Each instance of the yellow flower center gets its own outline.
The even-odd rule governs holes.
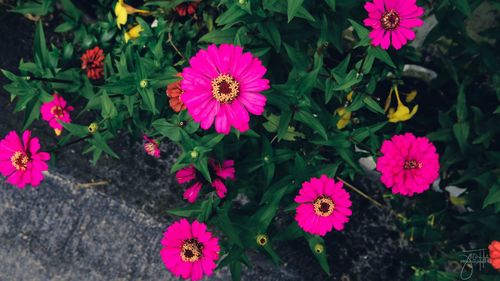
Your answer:
[[[399,26],[400,22],[400,17],[398,13],[392,9],[383,14],[380,21],[382,26],[385,30],[393,30],[397,28]]]
[[[60,106],[55,106],[51,108],[51,113],[58,119],[62,118],[64,114],[64,111],[62,107]]]
[[[239,83],[231,76],[227,74],[220,74],[219,76],[211,81],[212,89],[212,93],[214,98],[221,103],[230,103],[238,96],[239,92]]]
[[[15,170],[26,171],[27,169],[27,165],[30,160],[29,156],[24,152],[20,151],[16,151],[11,157],[11,161],[12,165],[17,169]]]
[[[145,149],[147,154],[152,155],[154,155],[155,154],[156,146],[154,143],[148,143],[144,144],[144,146]]]
[[[180,254],[181,259],[185,262],[195,262],[199,260],[202,256],[203,244],[202,244],[196,239],[192,238],[192,239],[185,240],[182,246]]]
[[[327,196],[323,195],[315,199],[313,203],[315,213],[316,215],[325,217],[330,215],[333,213],[335,205],[331,198]]]
[[[406,170],[413,169],[419,169],[423,167],[422,163],[415,160],[407,160],[409,161],[405,161],[404,165],[404,169]]]

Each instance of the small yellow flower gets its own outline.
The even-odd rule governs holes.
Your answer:
[[[62,132],[62,130],[60,129],[54,129],[54,131],[56,135],[56,136],[60,136]]]
[[[140,35],[140,34],[143,30],[143,29],[139,23],[128,30],[124,35],[124,39],[126,43],[130,40],[132,39],[133,40],[137,39]]]
[[[350,122],[351,118],[351,112],[346,110],[346,107],[342,106],[343,107],[340,107],[335,110],[336,114],[340,116],[340,120],[336,124],[338,129],[342,129],[346,127]],[[352,102],[352,100],[353,92],[350,92],[347,96],[347,98],[346,98],[348,102]]]
[[[137,9],[125,3],[124,4],[124,0],[118,0],[114,8],[114,12],[116,17],[117,17],[116,21],[118,28],[122,29],[121,28],[121,26],[125,25],[127,21],[127,18],[128,14],[133,14],[137,13],[145,15],[149,15],[150,11],[143,10]]]
[[[403,104],[400,98],[398,89],[396,84],[395,86],[391,88],[390,92],[385,105],[384,111],[388,113],[387,116],[390,122],[394,123],[406,121],[412,118],[416,113],[418,109],[418,105],[414,106],[411,112],[408,107]],[[393,91],[395,93],[397,101],[397,108],[389,108],[392,99],[392,95]],[[409,99],[412,101],[414,97]],[[416,91],[415,94],[416,96]]]

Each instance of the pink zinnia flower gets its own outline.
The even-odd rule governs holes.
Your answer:
[[[393,136],[391,140],[385,140],[382,145],[381,150],[383,155],[377,159],[377,170],[381,172],[381,180],[387,187],[392,189],[392,193],[411,196],[416,193],[420,193],[428,189],[430,185],[439,177],[439,156],[436,152],[435,146],[425,137],[416,137],[410,133],[405,134]]]
[[[236,179],[235,175],[234,162],[233,160],[225,160],[222,165],[212,160],[209,161],[209,166],[214,172],[216,176],[213,180],[211,185],[214,187],[217,194],[220,198],[224,198],[227,192],[227,188],[223,180],[230,179],[234,181]],[[187,182],[195,181],[195,183],[191,186],[184,192],[183,197],[191,203],[195,202],[202,187],[205,181],[202,176],[198,174],[194,166],[190,165],[176,172],[176,176],[177,182],[180,184],[189,183]]]
[[[336,182],[332,179],[324,175],[319,178],[311,178],[309,182],[304,182],[295,200],[299,205],[296,210],[296,214],[295,219],[303,230],[309,233],[323,236],[334,228],[339,231],[344,230],[344,224],[349,221],[349,216],[353,213],[350,209],[351,203],[349,193],[343,189],[343,182]]]
[[[63,125],[57,121],[61,121],[67,123],[71,123],[71,119],[70,112],[75,109],[71,106],[67,106],[67,104],[63,97],[62,97],[57,93],[53,93],[53,100],[49,102],[43,104],[40,109],[41,115],[43,120],[48,121],[50,126],[54,129],[56,135],[59,136],[63,129]]]
[[[146,153],[151,156],[158,158],[160,157],[159,143],[155,140],[148,137],[149,136],[144,135],[143,138],[144,142],[143,146]]]
[[[423,22],[419,17],[423,15],[424,9],[416,5],[416,0],[375,0],[372,2],[367,2],[364,7],[368,13],[368,18],[364,20],[364,25],[373,29],[369,35],[374,46],[380,46],[384,49],[388,49],[391,43],[394,48],[398,50],[410,40],[415,39],[415,34],[412,28],[422,26]]]
[[[176,277],[180,276],[185,279],[191,278],[192,281],[200,280],[204,275],[211,276],[216,266],[215,262],[219,257],[220,246],[216,237],[212,237],[212,233],[208,231],[206,225],[195,220],[191,225],[186,219],[181,219],[168,227],[161,241],[163,248],[160,252],[161,257],[167,269],[173,273]]]
[[[34,187],[38,186],[44,177],[42,172],[48,170],[48,166],[46,162],[50,159],[50,154],[45,152],[39,152],[40,147],[39,138],[31,138],[31,132],[28,130],[23,133],[22,141],[15,131],[9,132],[7,136],[0,141],[0,173],[4,176],[8,178],[7,182],[20,188],[24,188],[28,184]]]
[[[183,69],[181,87],[183,91],[182,100],[190,114],[196,122],[200,122],[203,129],[209,129],[215,121],[215,128],[218,133],[229,134],[231,126],[242,132],[247,131],[249,127],[249,112],[255,115],[259,115],[263,113],[267,98],[260,92],[269,89],[269,80],[263,79],[266,69],[258,58],[253,57],[251,53],[243,53],[242,47],[226,44],[220,46],[210,45],[207,50],[200,50],[190,61],[190,66]]]

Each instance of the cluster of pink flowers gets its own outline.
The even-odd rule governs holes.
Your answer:
[[[267,70],[259,59],[239,46],[224,44],[219,46],[211,45],[205,50],[201,50],[188,61],[190,65],[182,70],[182,80],[169,85],[166,90],[170,106],[176,113],[186,109],[195,122],[199,122],[202,129],[209,130],[213,125],[218,133],[228,134],[233,128],[240,132],[249,131],[250,115],[262,115],[268,99],[261,93],[269,89],[269,81],[263,77]],[[381,174],[381,182],[395,194],[410,196],[426,191],[439,175],[439,157],[433,144],[426,137],[416,137],[410,133],[394,136],[382,144],[381,151],[383,155],[377,159],[377,169]],[[217,238],[212,236],[204,223],[182,219],[168,227],[161,242],[163,248],[160,253],[166,267],[176,276],[195,281],[212,274],[219,256],[220,246]],[[304,182],[295,199],[297,205],[295,219],[300,227],[307,233],[323,236],[333,230],[342,231],[352,214],[350,196],[342,184],[324,175]],[[398,50],[416,35],[412,29],[424,24],[420,18],[425,10],[417,6],[415,0],[375,0],[364,4],[369,16],[363,23],[373,29],[369,35],[373,45],[386,49],[391,45]],[[8,178],[8,182],[23,189],[26,185],[38,186],[44,177],[42,173],[48,169],[49,154],[40,150],[39,139],[31,137],[31,131],[24,131],[22,139],[14,132],[10,132],[0,143],[0,173]],[[41,108],[42,119],[48,122],[58,136],[64,127],[60,122],[71,123],[70,112],[75,110],[56,92],[52,101],[43,104]],[[236,181],[234,160],[226,160],[221,163],[209,159],[209,166],[213,180],[210,184],[221,199],[228,193],[226,180]],[[194,166],[190,165],[178,171],[175,176],[179,184],[191,183],[182,196],[190,203],[196,201],[203,186],[209,183],[199,173]],[[81,56],[82,68],[90,79],[99,79],[103,77],[105,56],[102,49],[95,47]],[[146,153],[156,158],[160,157],[159,142],[145,135],[143,146]],[[194,14],[199,1],[195,1],[177,6],[176,10],[181,16]],[[496,251],[491,263],[498,268],[499,242],[490,246],[490,251]]]
[[[68,106],[64,98],[57,93],[53,93],[53,100],[49,102],[45,103],[41,106],[40,111],[43,120],[48,121],[50,126],[54,129],[56,135],[58,136],[62,133],[63,125],[59,122],[71,123],[71,119],[70,112],[74,110],[73,106]]]
[[[229,179],[235,181],[236,179],[235,175],[234,162],[233,160],[229,160],[223,161],[222,165],[212,160],[209,161],[210,166],[213,170],[216,177],[212,181],[211,185],[215,190],[217,194],[220,198],[224,198],[227,192],[227,188],[223,180]],[[194,166],[191,165],[180,170],[176,174],[177,183],[182,184],[194,181],[194,184],[185,190],[183,197],[191,203],[195,202],[204,183],[203,176],[199,175],[196,170]]]

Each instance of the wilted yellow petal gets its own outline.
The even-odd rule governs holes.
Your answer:
[[[121,26],[126,24],[127,20],[127,13],[126,9],[123,5],[123,0],[120,0],[116,3],[114,11],[116,18],[116,22],[119,29],[121,29]]]
[[[351,112],[346,110],[346,108],[344,107],[340,107],[336,109],[336,114],[337,114],[341,117],[337,123],[336,125],[338,129],[342,129],[346,127],[350,122],[351,116]]]
[[[348,97],[346,97],[349,102],[352,102],[353,92],[352,90],[347,96]]]
[[[393,123],[406,121],[412,118],[416,113],[418,109],[418,105],[417,105],[413,108],[411,112],[409,108],[403,104],[400,98],[397,86],[394,86],[391,90],[388,99],[389,102],[386,101],[386,108],[390,105],[390,100],[392,93],[393,89],[394,90],[397,100],[398,104],[396,110],[392,108],[390,108],[388,113],[387,116],[389,120],[389,122]],[[387,109],[385,109],[386,112],[388,110]]]
[[[143,29],[141,25],[138,24],[136,25],[130,29],[125,33],[124,38],[126,43],[131,39],[133,40],[139,37],[141,32],[143,31]]]
[[[150,14],[152,12],[145,10],[137,9],[129,5],[124,3],[123,5],[125,8],[128,14],[133,14],[138,13],[146,15]]]
[[[399,122],[406,121],[412,118],[416,113],[418,109],[418,105],[417,105],[412,109],[411,114],[409,108],[404,105],[401,103],[402,104],[398,104],[398,106],[396,110],[392,109],[393,108],[390,109],[388,114],[389,122],[393,122],[394,123]]]
[[[418,109],[419,106],[417,105],[414,107],[413,108],[408,119],[412,118],[416,113]]]
[[[408,103],[412,102],[415,98],[417,94],[417,92],[418,91],[414,90],[412,91],[406,96],[405,101]]]
[[[388,108],[389,109],[392,99],[393,87],[391,87],[389,94],[386,100],[384,108],[384,112],[387,112]]]

